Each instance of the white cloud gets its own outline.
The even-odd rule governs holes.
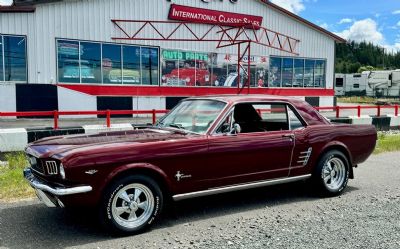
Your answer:
[[[344,18],[342,19],[337,23],[340,24],[351,23],[354,21],[352,19],[348,18]]]
[[[13,2],[13,0],[0,0],[0,5],[5,6],[11,5]]]
[[[371,42],[375,44],[380,44],[384,41],[384,37],[382,33],[378,30],[378,26],[376,22],[373,20],[369,18],[363,20],[355,21],[350,28],[337,33],[336,34],[348,40],[353,40],[359,42],[364,41]]]
[[[320,27],[324,29],[328,29],[329,27],[329,25],[328,24],[324,22],[324,23],[319,24]]]
[[[383,46],[389,54],[390,53],[395,53],[400,52],[400,43],[397,43],[397,42],[393,45],[383,45]]]
[[[398,10],[396,10],[391,13],[394,15],[400,14],[400,9]]]
[[[400,21],[398,21],[396,25],[400,27]]]
[[[297,14],[306,9],[304,5],[303,0],[271,0],[271,2],[293,13]]]

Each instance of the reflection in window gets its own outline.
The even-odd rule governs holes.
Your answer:
[[[305,60],[305,67],[304,82],[304,86],[307,87],[313,87],[314,83],[314,68],[315,60]]]
[[[142,75],[142,84],[145,85],[158,85],[158,80],[159,76],[158,71],[159,66],[158,65],[159,58],[158,53],[158,49],[154,48],[148,48],[142,47],[141,49]]]
[[[101,82],[101,51],[100,44],[98,43],[80,42],[81,60],[81,66],[80,70],[82,83],[94,83]]]
[[[58,65],[58,78],[60,82],[71,83],[80,83],[79,55],[80,51],[79,47],[79,43],[74,41],[67,41],[61,40],[57,42]]]
[[[123,46],[123,83],[126,84],[140,84],[140,48],[139,46]]]
[[[5,81],[27,81],[26,53],[26,37],[10,36],[3,36],[3,49],[4,49],[2,53],[4,57],[4,66]]]
[[[0,36],[0,81],[4,81],[3,66],[3,38],[4,37]]]
[[[270,63],[270,82],[269,86],[272,87],[280,87],[281,85],[282,62],[282,58],[272,57],[271,56]]]
[[[304,59],[294,59],[294,76],[293,87],[303,87],[304,68]]]
[[[102,51],[103,56],[102,60],[103,78],[103,83],[109,83],[118,84],[122,83],[121,57],[121,47],[120,45],[108,44],[103,44],[102,47]]]
[[[283,58],[282,77],[282,87],[290,87],[292,86],[293,76],[293,58]]]
[[[315,82],[314,86],[317,87],[325,87],[325,61],[323,60],[316,60],[315,65]]]

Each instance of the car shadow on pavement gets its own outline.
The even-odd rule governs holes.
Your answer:
[[[69,210],[48,208],[41,204],[32,204],[0,209],[0,247],[15,248],[58,248],[75,246],[115,239],[101,228],[97,220],[96,211],[88,209],[76,210]],[[186,200],[172,203],[152,229],[156,230],[190,222],[236,213],[293,203],[311,201],[321,197],[312,194],[308,186],[302,182],[261,188]],[[345,195],[358,189],[349,185],[346,190]]]

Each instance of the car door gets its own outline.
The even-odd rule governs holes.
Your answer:
[[[220,127],[224,126],[224,122],[239,123],[242,121],[242,129],[248,129],[236,134],[230,134],[233,132],[221,132],[225,128],[217,128],[216,132],[209,136],[209,146],[208,161],[213,169],[213,177],[210,181],[210,185],[214,186],[218,186],[249,182],[275,178],[288,177],[292,153],[294,146],[294,133],[289,130],[286,108],[286,104],[276,103],[269,104],[261,103],[246,103],[251,105],[258,113],[252,113],[253,117],[246,117],[242,118],[234,112],[240,109],[237,104],[232,111],[223,122]],[[266,129],[261,131],[255,127],[251,128],[252,124],[245,124],[246,119],[250,120],[254,117],[260,125],[271,123],[271,130]],[[279,119],[285,119],[274,123],[274,119],[266,120],[265,116],[279,116]],[[286,128],[278,129],[280,125],[286,125]],[[258,106],[267,108],[256,110]],[[241,110],[241,112],[248,113],[248,110]],[[259,115],[258,119],[255,115]]]

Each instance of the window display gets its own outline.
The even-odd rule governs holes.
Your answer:
[[[94,43],[82,42],[80,43],[82,53],[81,54],[80,66],[82,83],[92,83],[101,82],[101,47],[99,43]]]
[[[58,41],[57,45],[58,61],[58,78],[60,82],[73,83],[80,83],[80,66],[79,59],[80,55],[79,48],[79,43],[74,41]]]
[[[0,67],[1,65],[0,74],[0,81],[27,82],[27,71],[26,48],[26,38],[22,36],[18,36],[0,35],[1,48],[0,61],[1,59]]]
[[[159,85],[159,49],[154,47],[116,44],[108,43],[79,41],[61,40],[57,40],[58,76],[59,82],[67,83],[127,84],[144,85]]]

